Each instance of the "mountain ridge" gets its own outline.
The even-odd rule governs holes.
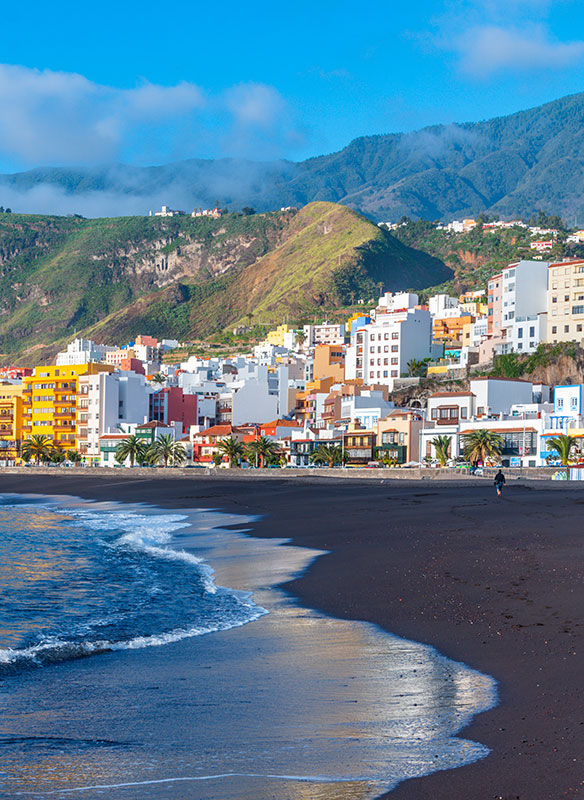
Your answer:
[[[102,194],[105,203],[126,207],[133,213],[146,213],[153,206],[163,204],[186,208],[219,204],[237,209],[249,204],[263,211],[322,200],[343,203],[377,221],[396,221],[403,215],[437,220],[472,215],[484,211],[505,216],[529,216],[538,209],[567,216],[584,215],[584,91],[538,106],[482,121],[429,126],[413,132],[381,134],[359,137],[337,152],[296,162],[286,160],[257,162],[235,159],[191,159],[166,165],[147,167],[118,165],[88,168],[43,167],[10,175],[0,175],[0,202],[18,207],[10,198],[42,201],[42,190],[59,194],[52,198],[58,207],[85,213]]]

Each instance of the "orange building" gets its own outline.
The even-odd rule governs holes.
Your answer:
[[[344,381],[345,371],[345,352],[342,345],[334,344],[323,344],[315,346],[314,357],[314,380],[331,377],[340,382]]]
[[[435,318],[433,322],[433,340],[441,342],[461,342],[463,337],[463,328],[476,320],[472,315],[464,315],[459,317]]]

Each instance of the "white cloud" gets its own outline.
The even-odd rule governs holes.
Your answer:
[[[453,49],[459,54],[461,70],[471,75],[481,77],[489,77],[496,73],[504,72],[531,71],[566,68],[579,62],[584,55],[584,41],[565,43],[553,40],[542,26],[518,29],[508,29],[493,25],[485,25],[475,27],[455,39]]]
[[[253,154],[256,140],[262,144],[255,149],[262,153],[268,138],[276,151],[289,144],[288,139],[293,127],[285,100],[274,87],[258,84],[242,84],[231,88],[217,98],[210,98],[195,84],[183,81],[172,87],[146,83],[134,88],[122,89],[94,83],[80,74],[33,69],[16,65],[0,64],[0,159],[19,165],[104,163],[135,157],[139,148],[147,149],[146,160],[160,161],[196,155],[197,145],[207,137],[217,140],[217,123],[234,138],[246,142],[247,153]]]

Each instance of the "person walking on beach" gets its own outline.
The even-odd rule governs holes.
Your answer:
[[[504,484],[505,486],[506,481],[505,477],[500,468],[494,479],[494,484],[496,488],[497,496],[501,497]]]

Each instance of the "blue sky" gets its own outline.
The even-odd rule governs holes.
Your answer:
[[[0,171],[12,171],[42,164],[84,164],[120,161],[139,164],[156,164],[189,157],[237,156],[299,159],[339,149],[357,136],[415,129],[429,124],[479,120],[509,113],[584,89],[584,7],[576,0],[420,0],[416,3],[298,0],[294,3],[245,2],[148,4],[105,0],[91,8],[78,2],[42,3],[5,3],[0,73]]]

